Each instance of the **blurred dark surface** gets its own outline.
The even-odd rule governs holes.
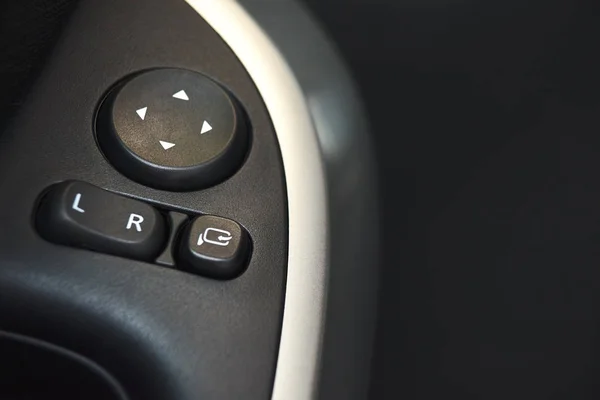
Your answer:
[[[385,247],[379,325],[373,372],[372,399],[595,399],[600,397],[600,111],[600,11],[598,2],[555,1],[381,0],[306,0],[338,45],[360,85],[370,116],[379,161],[383,193]]]
[[[7,123],[22,103],[23,99],[29,88],[35,80],[58,38],[62,29],[75,5],[76,0],[11,0],[2,2],[0,8],[0,130]]]

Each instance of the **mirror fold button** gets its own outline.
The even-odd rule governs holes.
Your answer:
[[[189,272],[217,279],[231,279],[237,277],[246,269],[250,254],[251,248],[249,235],[241,225],[232,220],[216,216],[204,215],[196,218],[187,226],[181,238],[179,253],[179,264]]]

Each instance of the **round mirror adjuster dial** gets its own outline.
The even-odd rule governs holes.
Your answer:
[[[159,69],[138,74],[118,85],[110,91],[100,106],[96,123],[97,140],[106,157],[123,174],[138,182],[154,188],[177,191],[187,191],[205,188],[223,181],[237,171],[246,156],[248,141],[248,129],[242,109],[236,100],[221,86],[209,78],[196,72],[179,69]]]

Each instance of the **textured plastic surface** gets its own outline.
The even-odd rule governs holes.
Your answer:
[[[111,373],[120,382],[131,399],[266,399],[271,394],[282,314],[286,256],[286,199],[280,156],[272,126],[257,91],[239,62],[213,31],[184,2],[163,0],[125,1],[109,0],[100,2],[82,1],[73,15],[51,59],[9,129],[0,136],[0,219],[0,328],[36,337],[84,355]],[[227,87],[244,105],[253,129],[253,145],[242,168],[226,182],[200,192],[172,193],[147,188],[119,174],[98,150],[93,133],[93,120],[99,100],[111,85],[133,72],[156,67],[186,68],[206,74]],[[46,243],[33,229],[33,212],[38,195],[49,185],[72,178],[166,206],[170,205],[190,212],[225,216],[239,222],[253,238],[253,256],[247,271],[236,280],[220,282],[149,264]]]
[[[175,258],[175,254],[176,249],[175,245],[182,228],[183,228],[188,220],[188,215],[176,212],[168,212],[168,218],[170,229],[170,234],[167,247],[155,261],[158,265],[169,267],[175,267],[176,263]]]
[[[0,397],[4,400],[33,400],[50,399],[73,400],[129,400],[122,388],[110,374],[92,361],[65,349],[42,341],[16,334],[0,331],[0,352],[2,356],[0,362]]]

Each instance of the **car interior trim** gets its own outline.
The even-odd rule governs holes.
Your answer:
[[[325,171],[321,157],[319,142],[304,95],[292,71],[281,54],[271,40],[241,5],[233,0],[185,0],[219,34],[237,56],[255,83],[270,114],[281,149],[287,189],[289,221],[289,247],[284,310],[280,343],[272,399],[300,400],[314,398],[317,392],[320,360],[322,351],[327,285],[327,265],[328,221]]]

